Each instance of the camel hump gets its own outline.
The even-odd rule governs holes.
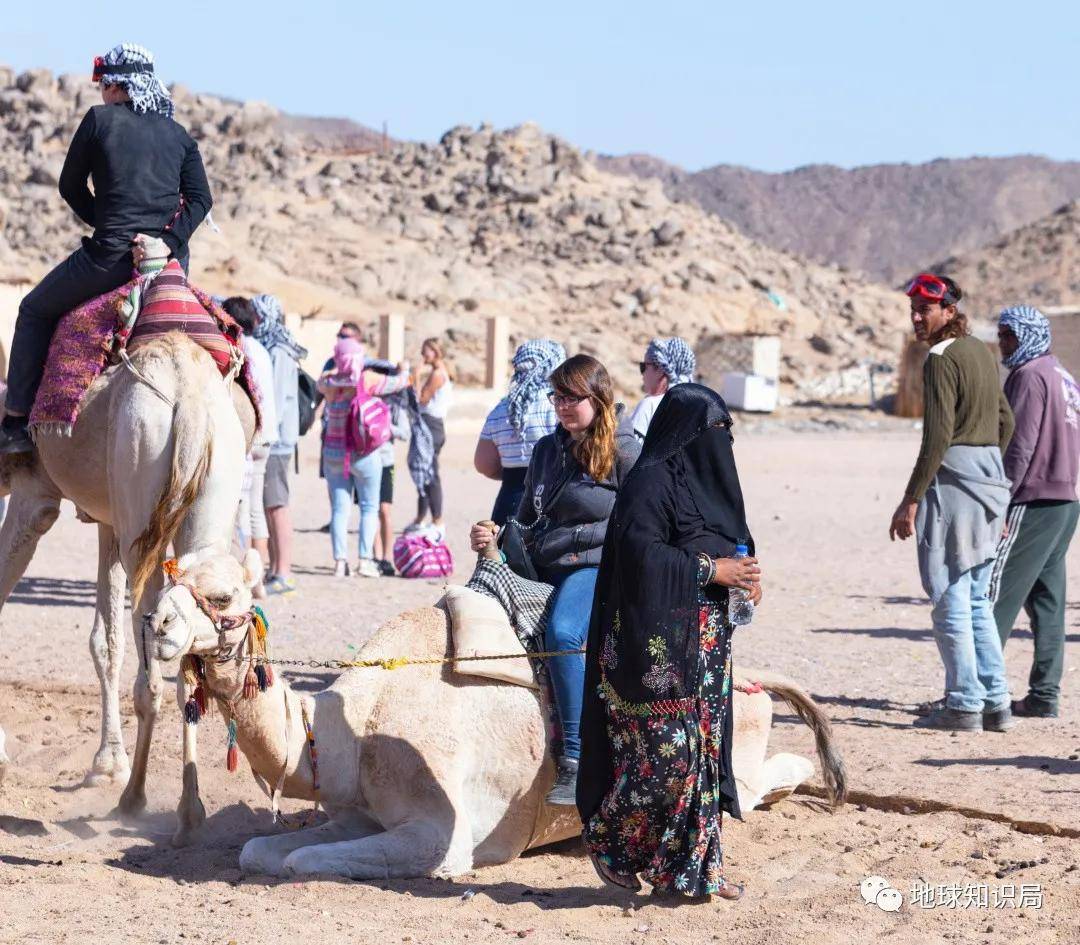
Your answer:
[[[447,658],[452,656],[449,614],[441,602],[436,605],[414,609],[394,616],[380,626],[358,652],[357,660],[377,660],[403,658],[425,659],[430,658]]]

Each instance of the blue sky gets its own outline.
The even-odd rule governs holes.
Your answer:
[[[649,152],[691,169],[725,162],[778,171],[816,162],[845,166],[963,156],[1038,153],[1061,159],[1080,159],[1080,125],[1075,118],[1080,55],[1080,4],[1065,2],[817,2],[650,2],[597,0],[522,2],[334,2],[330,0],[116,4],[62,1],[7,4],[0,29],[0,64],[88,73],[91,59],[119,41],[136,41],[154,50],[161,76],[202,91],[265,100],[289,112],[346,116],[378,128],[385,118],[394,137],[433,140],[452,124],[489,121],[502,128],[529,119],[581,146],[608,153]]]

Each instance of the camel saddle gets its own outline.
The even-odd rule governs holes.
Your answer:
[[[106,367],[124,360],[129,352],[170,331],[181,331],[206,350],[225,377],[233,371],[258,412],[258,400],[240,348],[241,328],[216,302],[189,282],[177,260],[171,260],[155,273],[134,272],[131,280],[123,286],[85,302],[63,316],[54,332],[40,385],[30,417],[31,428],[70,434],[87,390]]]

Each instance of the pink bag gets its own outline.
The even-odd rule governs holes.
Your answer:
[[[367,392],[362,385],[357,388],[357,392],[350,406],[349,420],[346,429],[346,449],[352,456],[363,457],[369,455],[390,440],[392,435],[390,410],[382,399]]]
[[[445,543],[417,533],[400,535],[394,543],[393,552],[394,565],[401,576],[407,578],[436,578],[449,576],[453,571],[453,559],[449,546]]]

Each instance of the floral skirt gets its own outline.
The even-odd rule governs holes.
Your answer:
[[[730,712],[731,678],[730,635],[723,608],[707,603],[701,611],[702,680],[697,697],[644,704],[626,704],[603,683],[608,734],[614,767],[612,786],[584,830],[585,846],[612,870],[625,874],[639,874],[656,889],[696,896],[716,893],[724,885],[721,840],[721,742],[726,712]]]

